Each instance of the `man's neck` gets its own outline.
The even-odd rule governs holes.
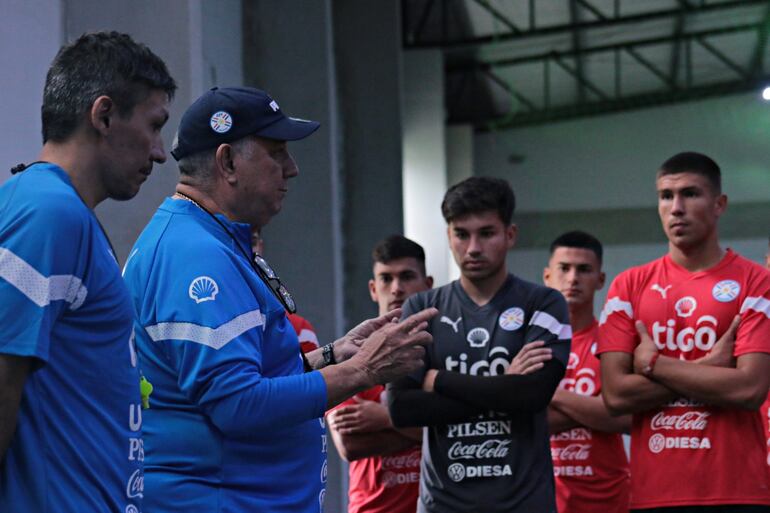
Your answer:
[[[479,306],[484,306],[491,300],[504,284],[508,275],[507,269],[504,265],[500,270],[493,275],[482,279],[473,280],[461,275],[460,279],[460,283],[462,287],[471,300]]]
[[[578,332],[586,328],[592,324],[594,320],[593,309],[593,301],[580,305],[570,306],[569,311],[570,322],[573,333]]]
[[[715,235],[705,243],[692,248],[680,248],[669,242],[669,254],[672,260],[680,266],[691,272],[697,272],[706,270],[718,264],[724,256],[725,252],[720,246]]]
[[[96,158],[92,146],[75,136],[62,143],[49,142],[45,143],[37,160],[53,163],[63,169],[69,177],[75,190],[89,208],[93,209],[106,198],[107,194],[102,183],[100,169],[101,164]]]

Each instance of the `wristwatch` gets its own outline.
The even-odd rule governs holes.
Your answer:
[[[647,365],[642,369],[642,374],[647,377],[651,377],[655,365],[661,353],[656,352],[651,358]]]
[[[333,347],[335,342],[332,342],[322,347],[322,351],[323,365],[324,366],[332,365],[337,363],[334,355]]]

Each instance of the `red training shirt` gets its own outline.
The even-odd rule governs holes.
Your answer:
[[[349,502],[348,513],[415,513],[418,499],[421,451],[419,444],[405,450],[382,456],[362,458],[349,463]],[[385,388],[379,385],[357,394],[357,398],[385,403]],[[337,406],[355,403],[350,399]]]
[[[580,426],[551,436],[551,451],[555,477],[557,508],[560,513],[592,513],[596,511],[597,504],[601,504],[601,512],[612,513],[628,512],[629,490],[629,478],[628,463],[621,435],[617,433],[605,433]],[[598,338],[598,323],[594,320],[588,327],[573,333],[571,351],[566,373],[558,386],[562,389],[586,396],[599,396],[601,388],[599,361],[594,355]]]
[[[760,266],[728,250],[721,262],[706,271],[692,273],[679,266],[667,255],[650,263],[621,273],[611,285],[601,317],[598,354],[613,351],[632,353],[639,342],[634,326],[635,319],[643,321],[662,355],[692,361],[707,354],[737,314],[741,313],[741,322],[736,337],[734,355],[739,356],[755,352],[770,353],[770,274]],[[631,442],[631,508],[669,507],[687,505],[752,504],[770,505],[770,494],[765,437],[759,412],[710,406],[688,398],[679,398],[658,408],[634,415]]]

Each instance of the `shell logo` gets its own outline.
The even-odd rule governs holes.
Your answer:
[[[198,304],[207,301],[213,301],[219,292],[218,286],[215,280],[207,276],[199,276],[192,281],[188,289],[188,296]]]
[[[681,298],[675,303],[675,309],[678,316],[684,318],[689,317],[693,314],[697,307],[697,302],[694,297],[690,296],[685,297]]]

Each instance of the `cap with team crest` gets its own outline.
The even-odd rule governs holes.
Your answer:
[[[292,141],[302,139],[312,134],[321,125],[317,122],[286,116],[275,101],[265,92],[256,88],[242,87],[214,87],[205,93],[188,108],[181,120],[171,153],[177,161],[189,155],[205,150],[215,148],[224,143],[230,143],[251,135],[282,141]]]

